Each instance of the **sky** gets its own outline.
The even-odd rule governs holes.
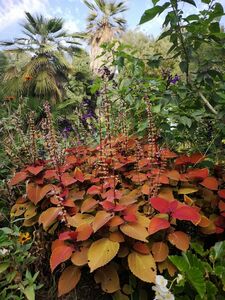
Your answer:
[[[21,25],[24,19],[24,12],[27,11],[33,14],[42,14],[47,17],[62,17],[65,21],[65,29],[72,33],[85,30],[86,18],[88,14],[88,9],[82,0],[0,0],[0,40],[10,40],[21,35],[22,26]],[[148,35],[156,36],[160,34],[164,18],[163,14],[157,17],[153,20],[140,26],[137,26],[144,11],[152,7],[152,0],[126,0],[127,4],[128,10],[124,15],[128,23],[128,29],[136,29],[142,31]],[[196,11],[193,5],[185,4],[183,9],[186,14],[195,13]],[[199,9],[204,8],[204,4],[200,4],[200,0],[197,0]],[[216,0],[221,3],[225,10],[225,0]],[[225,18],[222,19],[222,24],[225,24]],[[160,0],[159,4],[165,2],[165,0]]]

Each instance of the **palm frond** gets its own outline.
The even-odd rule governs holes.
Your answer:
[[[63,23],[64,23],[62,19],[60,18],[55,18],[48,20],[48,21],[46,25],[47,29],[49,33],[55,33],[59,31],[63,28]]]
[[[83,0],[84,4],[91,10],[96,10],[95,6],[89,1],[85,0]]]

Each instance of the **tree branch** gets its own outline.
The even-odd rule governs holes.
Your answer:
[[[218,113],[209,102],[201,92],[199,91],[198,93],[201,98],[206,106],[210,109],[211,112],[217,115]]]

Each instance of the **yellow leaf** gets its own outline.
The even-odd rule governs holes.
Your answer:
[[[155,283],[156,271],[156,265],[153,257],[150,253],[149,255],[145,255],[135,252],[133,252],[129,254],[128,259],[128,264],[131,271],[134,275],[143,281],[151,283]]]
[[[77,213],[76,215],[71,217],[69,216],[68,215],[67,220],[68,224],[72,226],[73,227],[77,227],[84,224],[91,224],[94,218],[95,217],[89,214],[85,214]]]
[[[129,224],[124,224],[120,226],[120,230],[125,234],[130,237],[141,241],[148,242],[148,240],[146,239],[149,235],[149,234],[146,228],[139,224],[131,223]]]
[[[109,262],[115,257],[118,252],[120,246],[118,242],[111,241],[111,240],[107,238],[103,238],[101,239],[96,241],[92,243],[91,247],[89,248],[88,255],[88,264],[90,268],[90,272],[92,272],[96,269],[105,265]]]
[[[59,279],[58,286],[58,297],[62,296],[62,295],[66,294],[76,287],[76,286],[79,281],[81,276],[81,272],[79,268],[75,266],[71,265],[64,270]]]
[[[97,284],[100,283],[101,285],[102,290],[107,293],[113,293],[120,289],[119,277],[116,269],[114,265],[112,264],[110,264],[108,265],[98,269],[95,274],[94,277],[95,280]]]
[[[186,188],[181,188],[178,190],[178,194],[185,194],[183,195],[194,193],[198,191],[198,189],[197,188],[185,187]]]

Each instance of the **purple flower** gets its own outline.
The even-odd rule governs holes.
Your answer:
[[[169,78],[169,83],[176,84],[176,81],[177,83],[180,79],[180,78],[177,74],[173,77],[171,76],[170,80]]]

